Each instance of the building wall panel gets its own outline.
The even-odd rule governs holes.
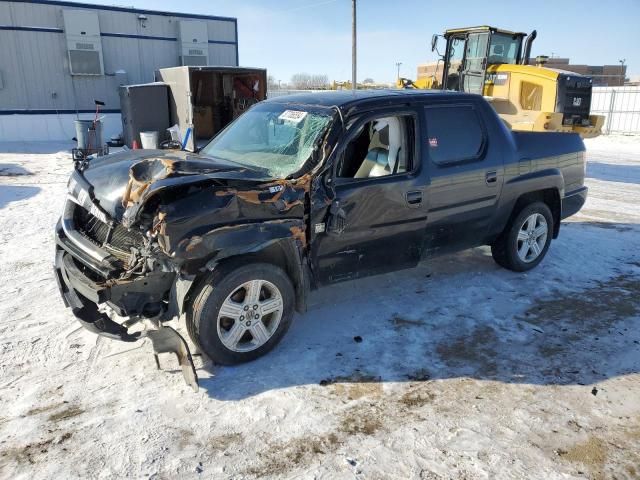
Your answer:
[[[209,59],[209,65],[237,65],[236,20],[219,17],[207,18],[197,15],[175,14],[127,9],[123,11],[118,7],[104,7],[74,4],[0,0],[0,65],[4,86],[0,90],[0,115],[11,111],[48,110],[72,111],[94,109],[94,98],[106,101],[105,109],[114,111],[119,109],[118,87],[121,82],[133,84],[153,81],[156,69],[179,65],[179,48],[177,23],[181,20],[195,19],[207,22]],[[62,14],[63,9],[87,9],[98,12],[101,35],[105,76],[71,76],[69,69]],[[120,70],[127,72],[125,78],[114,75]],[[139,20],[140,15],[147,18],[143,21]]]

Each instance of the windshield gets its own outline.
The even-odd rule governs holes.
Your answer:
[[[501,33],[494,33],[491,37],[491,45],[490,43],[488,62],[490,64],[516,64],[518,59],[522,38],[517,35],[512,35]]]
[[[301,169],[311,155],[316,142],[326,129],[332,118],[331,109],[304,107],[297,105],[286,105],[271,103],[263,103],[255,106],[239,117],[200,151],[202,154],[226,160],[249,167],[257,167],[267,170],[269,175],[274,178],[285,178]]]

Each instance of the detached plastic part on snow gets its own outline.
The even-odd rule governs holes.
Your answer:
[[[160,326],[159,322],[154,322],[159,329],[129,333],[128,327],[140,321],[142,317],[136,317],[122,324],[116,322],[103,312],[99,311],[97,303],[101,301],[99,290],[96,284],[82,274],[69,255],[62,250],[58,250],[56,254],[55,275],[65,306],[70,307],[74,315],[82,326],[93,333],[112,339],[128,342],[134,342],[144,337],[150,338],[153,346],[156,365],[160,369],[158,353],[175,353],[181,366],[186,383],[197,392],[199,387],[197,375],[187,343],[172,327]],[[90,300],[84,295],[93,296],[94,300]]]
[[[159,353],[175,353],[181,366],[184,378],[187,385],[191,386],[196,393],[199,389],[198,378],[189,349],[186,342],[183,338],[177,331],[170,327],[165,326],[157,330],[151,330],[146,332],[146,336],[151,339],[153,345],[156,364],[158,369],[161,369],[158,356]]]

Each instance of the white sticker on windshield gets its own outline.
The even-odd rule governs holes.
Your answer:
[[[286,110],[281,114],[277,117],[281,120],[297,124],[299,123],[307,116],[308,112],[302,111]]]

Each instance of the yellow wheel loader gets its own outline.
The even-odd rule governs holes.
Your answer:
[[[532,44],[537,34],[535,30],[529,35],[486,26],[446,30],[443,36],[437,35],[432,36],[432,48],[443,60],[442,70],[429,77],[413,81],[402,78],[398,80],[398,88],[437,88],[481,94],[489,101],[506,124],[513,130],[544,132],[576,132],[586,139],[600,135],[604,120],[603,116],[590,115],[590,108],[592,92],[592,78],[580,74],[543,67],[547,57],[536,57],[536,65],[528,65]],[[446,44],[444,55],[438,51],[438,39],[444,37]]]

